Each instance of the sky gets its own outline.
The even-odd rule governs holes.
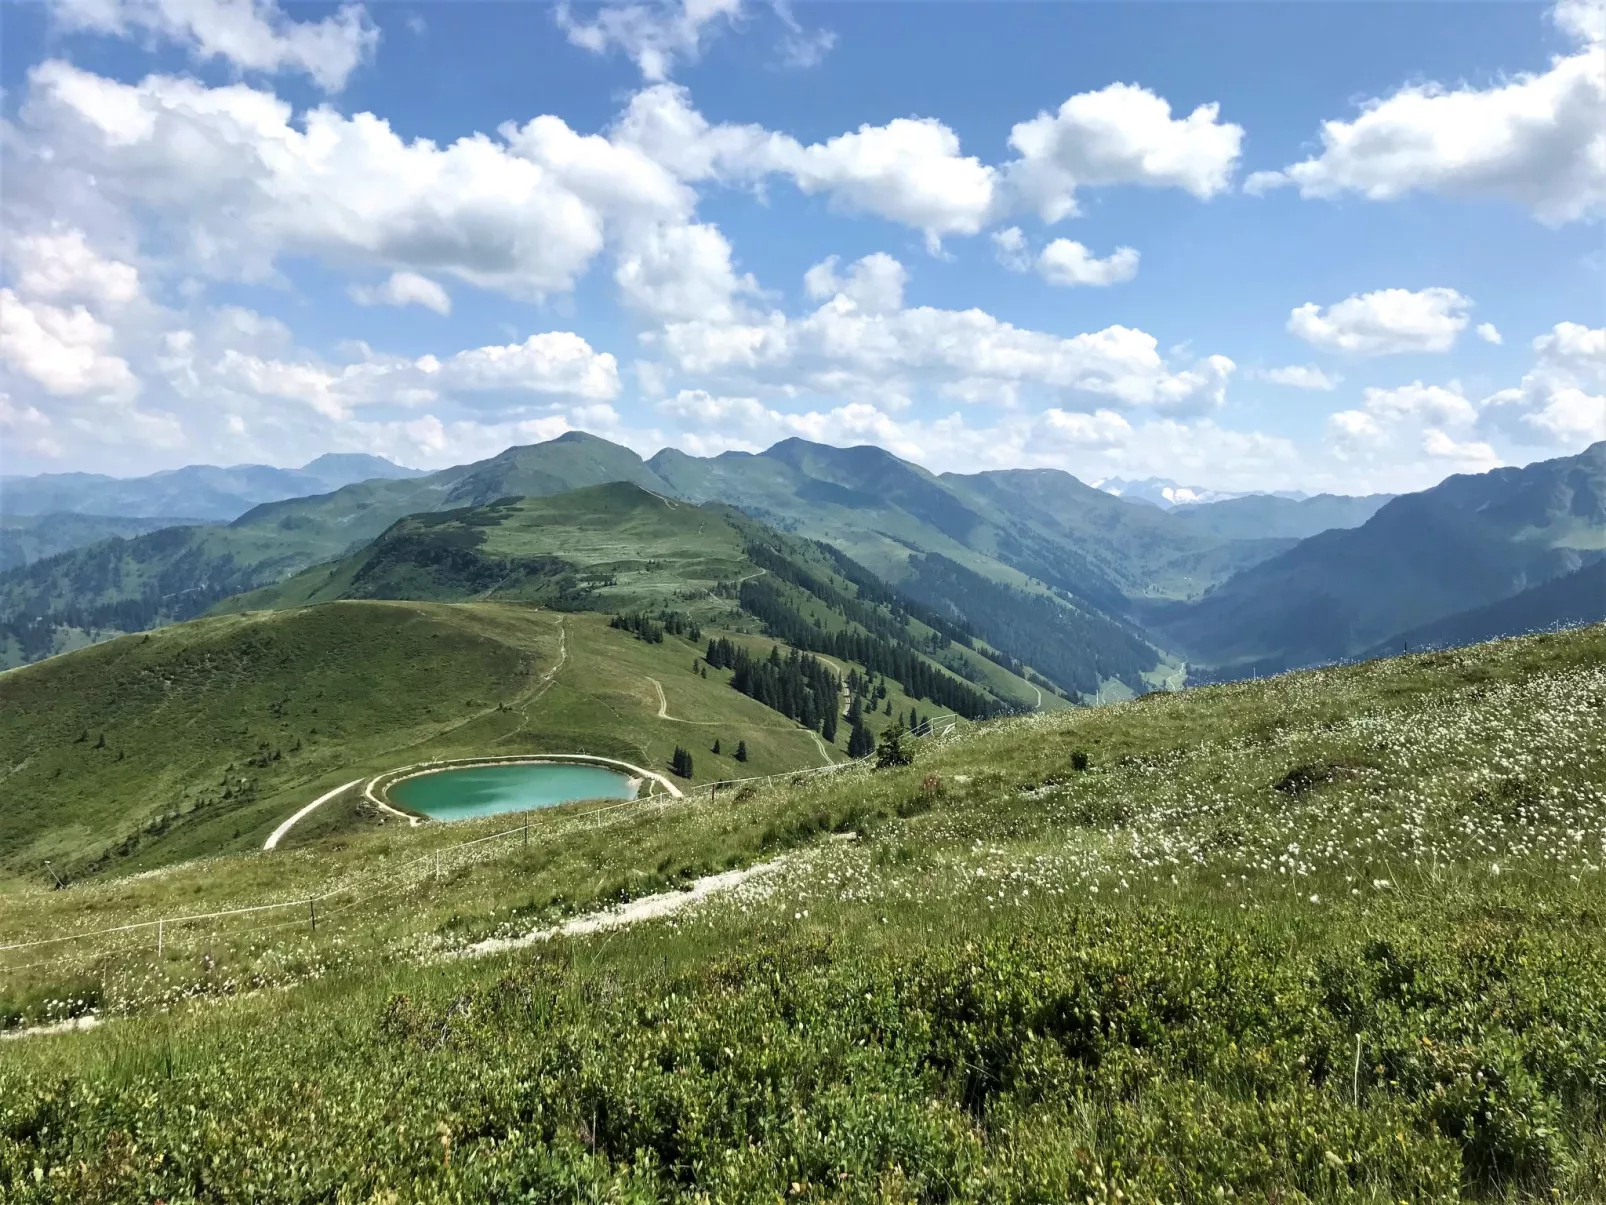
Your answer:
[[[1606,437],[1606,1],[1542,3],[1070,3],[693,0],[595,5],[485,2],[280,5],[268,0],[52,0],[0,4],[0,471],[140,474],[190,463],[300,464],[326,451],[364,451],[435,469],[581,428],[639,450],[756,451],[792,435],[839,445],[873,443],[938,471],[1054,466],[1089,481],[1156,476],[1220,490],[1404,491],[1461,473],[1569,454]]]

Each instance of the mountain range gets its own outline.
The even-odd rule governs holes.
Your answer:
[[[1254,496],[1266,496],[1297,500],[1310,496],[1302,491],[1248,492],[1225,491],[1205,487],[1182,485],[1168,478],[1153,477],[1142,479],[1127,479],[1112,477],[1094,482],[1095,487],[1127,500],[1151,504],[1166,510]]]
[[[287,469],[257,464],[229,466],[194,465],[135,478],[119,478],[89,473],[72,473],[0,477],[0,508],[6,516],[32,516],[67,513],[125,519],[184,516],[192,520],[229,522],[260,503],[333,491],[351,483],[378,478],[405,478],[425,475],[423,471],[402,467],[376,455],[329,452],[298,468]]]
[[[792,439],[760,452],[698,457],[667,448],[649,459],[592,435],[574,431],[547,443],[511,448],[495,457],[430,474],[368,478],[324,493],[266,501],[224,525],[175,527],[93,544],[0,573],[0,664],[17,664],[109,635],[188,618],[243,592],[272,586],[314,566],[353,557],[404,518],[624,482],[665,500],[734,508],[749,520],[829,546],[932,615],[969,628],[1017,666],[1075,696],[1138,691],[1181,678],[1227,677],[1352,656],[1585,569],[1606,550],[1606,442],[1575,456],[1477,476],[1454,477],[1418,495],[1290,498],[1261,494],[1165,509],[1125,499],[1054,469],[935,474],[872,446],[841,448]]]

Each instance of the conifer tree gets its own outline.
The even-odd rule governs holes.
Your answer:
[[[721,744],[718,738],[716,738],[713,743],[711,751],[714,755],[719,755],[721,752]]]
[[[861,758],[869,755],[875,748],[875,741],[870,731],[863,723],[861,719],[854,719],[848,743],[848,755],[853,758]]]
[[[906,734],[901,718],[883,731],[877,750],[877,768],[885,768],[911,765],[914,758],[913,752],[904,741]]]
[[[744,740],[739,740],[737,749],[735,755],[735,759],[739,762],[745,763],[748,759],[748,754],[747,747]]]

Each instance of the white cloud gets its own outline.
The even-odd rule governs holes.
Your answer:
[[[1531,343],[1537,360],[1518,387],[1497,392],[1484,402],[1483,423],[1489,430],[1502,432],[1523,445],[1568,448],[1606,438],[1606,328],[1592,328],[1564,321]]]
[[[897,118],[883,126],[862,125],[857,131],[841,134],[822,143],[803,146],[786,135],[767,140],[752,165],[786,173],[804,193],[826,192],[841,208],[876,215],[922,230],[933,247],[944,235],[978,233],[993,206],[996,172],[972,156],[962,156],[958,136],[940,121],[927,118]]]
[[[460,352],[426,371],[446,390],[484,391],[491,390],[522,391],[603,401],[617,397],[620,387],[616,361],[611,353],[595,352],[584,338],[566,331],[532,335],[522,343],[503,346],[487,346]]]
[[[835,32],[825,28],[807,29],[796,19],[789,0],[772,0],[771,7],[787,31],[781,43],[781,60],[786,67],[808,69],[817,66],[834,47],[837,40]]]
[[[1323,310],[1317,303],[1307,303],[1292,310],[1287,330],[1322,350],[1370,356],[1416,352],[1447,352],[1468,322],[1466,312],[1472,301],[1450,288],[1430,288],[1422,290],[1386,289],[1350,297]]]
[[[555,17],[571,44],[600,55],[617,48],[633,61],[649,83],[667,80],[678,61],[696,61],[711,27],[731,24],[742,18],[742,0],[663,0],[659,2],[601,6],[592,22],[578,21],[566,0],[555,8]]]
[[[567,331],[533,335],[521,343],[470,348],[442,360],[430,354],[416,359],[376,354],[363,347],[359,361],[333,366],[312,358],[286,359],[243,352],[230,345],[210,369],[227,388],[251,395],[277,397],[301,402],[331,420],[346,420],[361,406],[423,406],[449,398],[473,405],[473,394],[531,395],[600,401],[612,400],[620,390],[616,363],[611,353],[596,353],[584,339]]]
[[[1288,387],[1317,391],[1332,391],[1342,381],[1342,377],[1329,373],[1315,365],[1291,365],[1258,370],[1251,373],[1253,378]]]
[[[1068,98],[1054,115],[1046,112],[1013,127],[1009,141],[1019,157],[1005,168],[1010,185],[1022,203],[1050,223],[1078,213],[1076,190],[1080,187],[1125,184],[1180,188],[1203,200],[1227,189],[1237,162],[1244,131],[1240,125],[1220,122],[1218,104],[1201,104],[1185,118],[1173,119],[1169,102],[1143,87],[1119,83]]]
[[[1496,345],[1502,344],[1503,340],[1501,333],[1492,323],[1485,322],[1477,325],[1475,332],[1478,337],[1485,342]]]
[[[991,237],[998,262],[1009,270],[1017,272],[1025,272],[1030,269],[1032,262],[1028,242],[1024,232],[1018,227],[1013,226],[993,232]]]
[[[810,268],[804,275],[805,292],[812,300],[824,300],[838,296],[848,299],[859,311],[869,314],[881,314],[902,310],[907,273],[902,264],[891,256],[878,252],[856,261],[850,268],[846,279],[836,273],[839,257],[832,256]]]
[[[66,309],[43,302],[25,300],[8,288],[0,288],[0,361],[53,395],[130,398],[140,389],[127,361],[112,352],[114,330],[81,305]]]
[[[45,232],[20,234],[11,240],[10,259],[17,289],[25,295],[38,298],[66,299],[113,307],[126,305],[139,299],[142,293],[138,270],[129,264],[103,256],[89,245],[82,230],[58,227]]]
[[[51,0],[51,10],[62,27],[128,37],[139,31],[153,33],[185,48],[193,57],[201,60],[224,59],[239,70],[262,72],[305,72],[325,91],[340,91],[355,68],[371,56],[380,35],[361,4],[345,4],[334,14],[314,23],[293,21],[271,0]]]
[[[1458,441],[1441,430],[1430,428],[1423,433],[1422,452],[1431,458],[1456,462],[1460,471],[1481,472],[1500,466],[1503,462],[1488,443],[1479,441]]]
[[[1431,386],[1418,382],[1395,388],[1367,388],[1363,393],[1363,404],[1366,411],[1383,422],[1416,419],[1436,424],[1469,425],[1477,419],[1477,411],[1455,382],[1448,386]]]
[[[416,273],[407,271],[394,272],[380,285],[368,287],[353,285],[349,291],[354,300],[364,306],[383,305],[399,307],[416,304],[446,316],[450,313],[451,303],[449,295],[438,283]]]
[[[1041,252],[1036,263],[1037,272],[1050,284],[1068,286],[1080,285],[1106,286],[1131,280],[1137,275],[1140,254],[1131,247],[1119,247],[1108,257],[1099,260],[1081,243],[1061,238],[1049,243]]]
[[[15,403],[8,394],[0,389],[0,432],[5,432],[5,438],[0,443],[10,460],[22,456],[48,461],[60,458],[65,450],[52,433],[53,426],[49,418],[36,407]]]
[[[371,113],[347,117],[325,107],[306,112],[297,127],[289,106],[272,95],[239,85],[212,89],[190,80],[154,76],[127,86],[52,60],[33,69],[22,117],[49,160],[32,159],[33,191],[47,198],[76,173],[106,202],[154,216],[192,268],[220,277],[267,278],[281,254],[315,255],[338,267],[368,266],[452,277],[532,301],[569,287],[604,245],[606,227],[685,217],[696,202],[690,190],[640,152],[597,136],[581,137],[554,117],[502,128],[503,141],[476,134],[442,147],[422,139],[407,142]]]
[[[1404,87],[1389,97],[1365,101],[1354,121],[1330,120],[1322,124],[1322,153],[1278,172],[1256,172],[1245,185],[1250,193],[1284,185],[1296,185],[1303,197],[1328,197],[1351,191],[1373,200],[1390,200],[1416,192],[1514,201],[1530,208],[1542,222],[1557,224],[1597,215],[1606,210],[1606,82],[1603,7],[1597,0],[1568,0],[1553,10],[1557,23],[1581,45],[1575,54],[1555,58],[1547,72],[1517,75],[1488,89],[1421,84]]]
[[[1224,356],[1209,356],[1186,368],[1173,368],[1159,354],[1157,339],[1143,331],[1119,326],[1069,337],[1019,328],[979,310],[955,311],[927,307],[901,308],[902,270],[890,256],[862,259],[843,275],[830,260],[810,271],[805,287],[823,303],[811,313],[792,319],[777,311],[751,320],[728,323],[693,321],[671,323],[643,338],[662,355],[662,370],[748,388],[828,391],[873,400],[905,395],[922,383],[938,387],[964,381],[966,389],[979,395],[990,383],[1001,389],[1034,388],[1058,398],[1081,398],[1116,407],[1148,407],[1167,412],[1196,412],[1220,405],[1234,364]]]
[[[656,318],[668,320],[700,317],[716,321],[733,318],[736,294],[754,292],[758,288],[751,275],[738,275],[732,264],[730,244],[714,225],[678,223],[657,223],[631,235],[619,253],[614,279],[626,304]]]
[[[1131,280],[1137,273],[1140,255],[1133,247],[1119,247],[1108,257],[1100,259],[1081,243],[1062,238],[1052,240],[1033,260],[1027,238],[1018,226],[995,231],[992,237],[997,261],[1011,271],[1026,272],[1034,269],[1047,283],[1062,286],[1106,286]]]

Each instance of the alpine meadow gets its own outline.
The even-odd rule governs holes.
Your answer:
[[[1606,357],[1600,231],[1606,216],[1606,0],[1472,6],[1155,0],[1144,5],[597,0],[518,5],[292,0],[45,0],[0,11],[0,1176],[3,1205],[1260,1205],[1606,1204]]]

